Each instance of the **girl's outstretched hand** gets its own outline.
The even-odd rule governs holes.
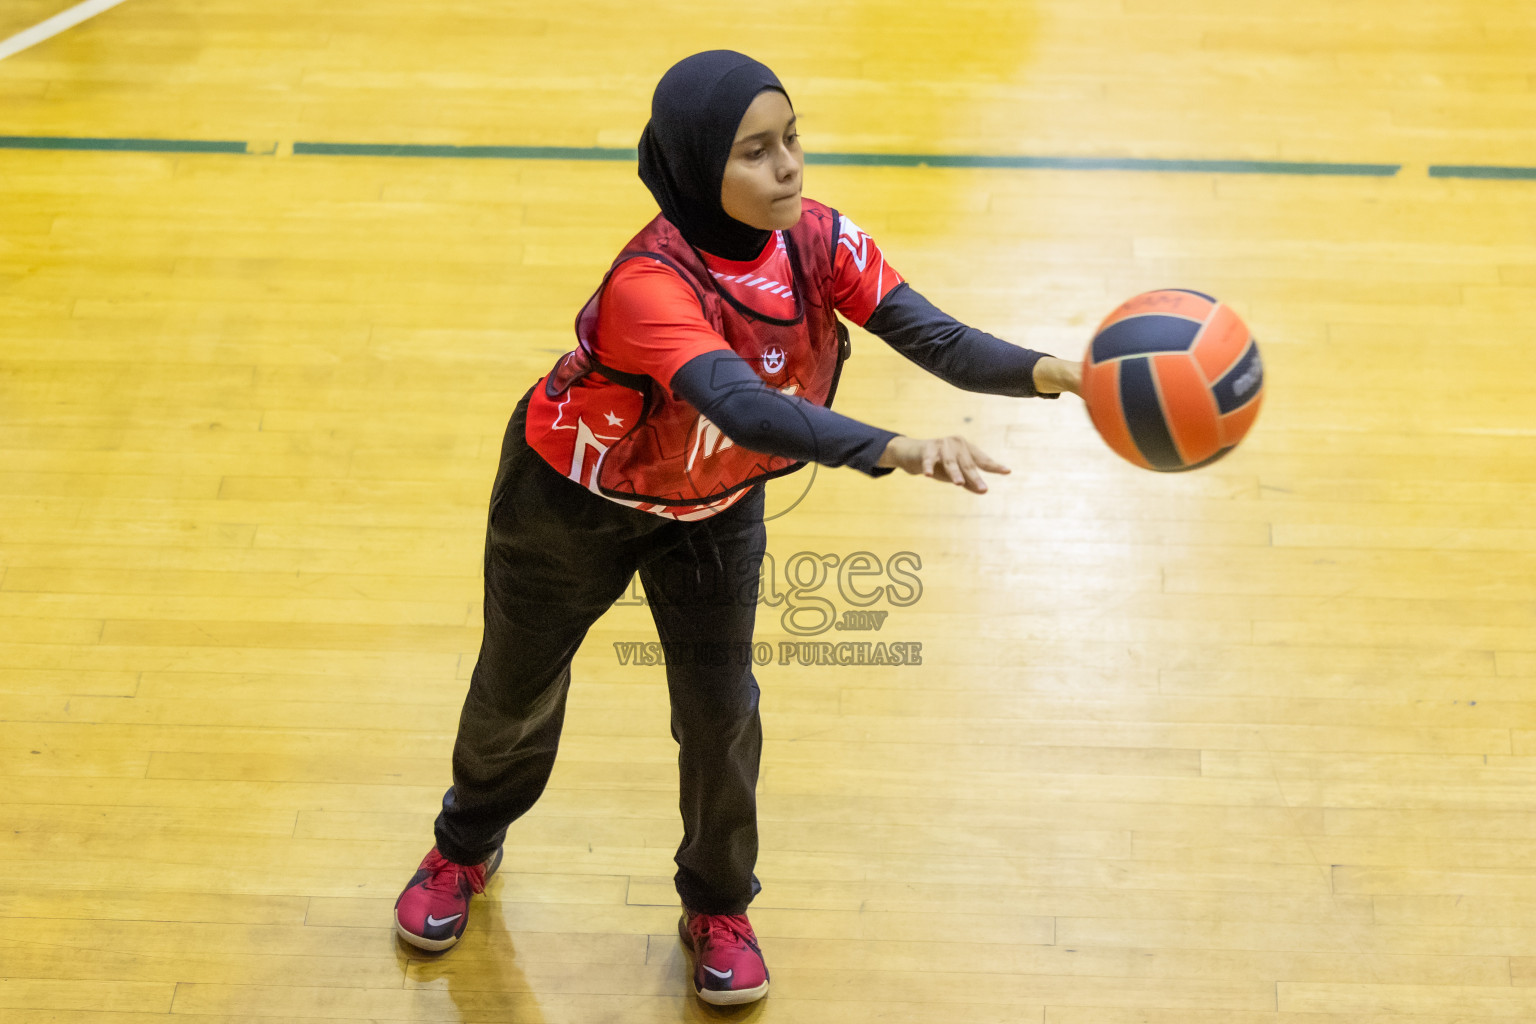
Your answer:
[[[897,436],[890,441],[878,462],[877,466],[903,469],[910,474],[921,474],[940,481],[960,485],[974,493],[985,493],[988,488],[980,472],[1008,474],[1011,470],[982,451],[961,435],[933,439],[919,439]]]

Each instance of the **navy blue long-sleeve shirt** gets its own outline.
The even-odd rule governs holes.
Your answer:
[[[729,351],[716,351],[694,357],[677,370],[670,383],[673,391],[700,411],[735,443],[752,450],[830,466],[850,466],[874,477],[892,471],[875,465],[895,434],[794,396],[785,395],[767,385],[744,359]],[[963,324],[948,316],[904,282],[889,292],[863,326],[914,363],[963,390],[1017,397],[1041,397],[1033,385],[1033,367],[1045,354],[1017,346]]]

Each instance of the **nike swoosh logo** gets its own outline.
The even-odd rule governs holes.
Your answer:
[[[434,927],[448,924],[464,916],[460,913],[440,920],[430,915],[427,916],[426,921],[427,926]]]
[[[722,972],[703,964],[705,970],[719,979],[724,980],[730,980],[735,970],[733,969]]]

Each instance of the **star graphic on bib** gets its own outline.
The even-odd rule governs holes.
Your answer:
[[[616,416],[611,410],[605,414],[609,425],[614,426],[623,426],[623,420]]]

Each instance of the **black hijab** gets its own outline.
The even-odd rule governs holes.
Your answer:
[[[756,229],[727,215],[720,202],[723,175],[741,119],[757,94],[768,88],[787,94],[771,69],[743,54],[727,50],[713,50],[687,57],[667,71],[654,92],[651,117],[639,142],[639,176],[652,193],[665,216],[693,246],[728,260],[747,261],[759,256],[772,232]]]

